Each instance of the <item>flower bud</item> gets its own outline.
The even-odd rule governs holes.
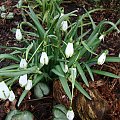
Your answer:
[[[68,119],[69,120],[73,120],[74,118],[74,114],[73,110],[68,110],[67,115],[66,115]]]
[[[62,26],[62,30],[65,31],[68,29],[68,22],[66,21],[62,21],[61,26]]]
[[[25,59],[21,59],[20,64],[20,68],[26,68],[27,67],[27,63]]]
[[[100,57],[99,57],[97,62],[99,66],[100,65],[101,65],[105,62],[106,58],[106,53],[102,53]]]
[[[22,38],[22,34],[20,29],[16,29],[16,35],[15,35],[17,40],[20,41]]]
[[[15,100],[15,95],[13,91],[11,90],[9,94],[9,99],[8,97],[9,101],[11,101],[11,102]]]
[[[67,58],[71,57],[72,56],[74,52],[73,43],[68,43],[66,49],[65,50],[65,54]]]
[[[20,86],[23,87],[27,84],[27,74],[20,76],[19,81]]]
[[[68,71],[68,66],[69,65],[65,64],[64,72],[67,73]]]
[[[6,100],[8,98],[9,94],[9,89],[5,82],[3,81],[1,82],[0,83],[0,97],[1,99]]]
[[[26,87],[25,85],[25,90],[30,90],[32,87],[32,80],[28,80]]]
[[[40,59],[40,62],[43,66],[44,64],[48,65],[49,60],[46,52],[42,52]]]

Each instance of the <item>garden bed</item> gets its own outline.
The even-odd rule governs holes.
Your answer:
[[[27,95],[21,104],[19,108],[16,105],[21,94],[22,94],[23,90],[18,84],[13,85],[13,90],[15,90],[16,101],[13,103],[9,102],[8,100],[4,101],[0,100],[0,120],[4,120],[6,116],[7,113],[11,110],[15,109],[24,110],[28,110],[32,112],[35,118],[35,120],[52,120],[53,112],[52,114],[53,104],[61,103],[66,105],[66,101],[62,100],[61,96],[57,95],[57,93],[54,93],[56,96],[53,97],[52,89],[49,95],[44,97],[41,99],[37,99],[35,98],[33,90],[27,94]],[[93,82],[89,82],[90,86],[90,88],[89,89],[84,86],[84,84],[82,85],[89,93],[89,90],[97,90],[101,99],[104,99],[107,105],[106,106],[102,112],[98,111],[93,107],[92,108],[95,112],[95,114],[97,114],[96,112],[100,112],[98,114],[102,115],[101,120],[119,120],[120,118],[120,78],[116,79],[98,75],[95,75],[95,81]],[[79,0],[72,0],[72,2],[63,2],[62,5],[65,9],[65,13],[69,12],[73,10],[78,10],[78,15],[80,15],[84,13],[85,12],[83,8],[83,5],[87,10],[96,8],[100,6],[101,6],[106,9],[105,10],[96,12],[92,14],[93,19],[96,23],[97,24],[101,21],[105,19],[109,20],[115,23],[116,23],[119,18],[120,20],[120,14],[119,10],[120,2],[115,0],[111,2],[104,2],[96,3],[94,2],[95,6],[94,4],[87,1],[82,2]],[[12,6],[16,5],[17,1],[8,0],[4,2],[0,2],[0,6],[4,4],[8,9],[8,14],[11,10],[14,14],[14,18],[9,20],[0,18],[0,46],[6,46],[23,47],[23,44],[19,44],[21,43],[17,41],[16,42],[15,35],[12,31],[12,29],[17,27],[17,24],[23,20],[20,9]],[[115,32],[117,31],[112,31],[112,33],[110,33],[106,36],[105,37],[100,46],[97,50],[96,52],[99,53],[104,50],[108,49],[110,57],[111,56],[116,56],[118,57],[120,53],[120,33]],[[120,63],[108,63],[101,66],[93,66],[96,68],[102,70],[106,70],[113,73],[117,75],[120,75]],[[77,97],[83,98],[83,96],[77,91],[73,101],[76,101],[75,106],[78,106],[79,102],[79,98]],[[7,66],[13,63],[14,62],[10,60],[6,60],[1,62],[0,63],[0,68],[4,67],[2,66]],[[5,50],[5,48],[0,48],[0,54],[7,53],[8,53],[12,50]],[[80,120],[79,115],[80,107],[78,111],[77,109],[76,112],[78,112],[75,117],[76,120]],[[86,103],[84,103],[84,111],[81,111],[81,114],[88,110]],[[87,102],[91,105],[95,105],[96,99],[89,103],[89,99]],[[109,28],[109,25],[104,27]],[[52,88],[57,89],[58,88],[54,87]],[[61,87],[60,91],[63,91]],[[79,79],[78,77],[78,81],[81,82]],[[74,17],[73,21],[76,19]],[[120,25],[118,27],[120,30]],[[100,98],[98,97],[97,101]],[[90,28],[85,28],[88,29]]]

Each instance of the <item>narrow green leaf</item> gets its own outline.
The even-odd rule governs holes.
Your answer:
[[[85,96],[89,99],[91,100],[90,96],[88,94],[76,80],[75,82],[75,87]]]
[[[81,76],[81,77],[83,80],[86,86],[89,86],[89,84],[86,77],[84,72],[82,68],[79,63],[77,63],[77,67],[78,71]]]
[[[10,54],[0,54],[0,59],[9,59],[14,60],[18,62],[20,62],[20,58],[19,60],[18,57],[15,56]]]
[[[19,70],[21,69],[8,70],[6,70],[0,71],[0,76],[10,76],[8,77],[20,76],[26,74],[32,73],[36,73],[37,67],[35,66],[30,68],[29,68],[22,70],[24,69]]]
[[[93,82],[94,80],[93,74],[90,68],[87,64],[84,63],[85,66],[92,80]]]
[[[84,8],[86,12],[87,13],[89,18],[90,18],[93,28],[94,30],[96,27],[95,22],[93,20],[91,16],[88,11]]]
[[[106,60],[106,62],[120,62],[120,57],[107,57]]]
[[[55,67],[58,72],[60,72],[60,75],[61,73],[64,77],[64,73],[60,65],[56,65],[56,67]]]
[[[27,47],[26,52],[26,59],[27,61],[29,51],[32,49],[33,45],[33,43],[32,43]]]
[[[63,75],[58,71],[56,69],[52,69],[52,72],[61,77],[64,77],[64,75]]]
[[[120,78],[120,76],[114,74],[109,72],[98,70],[92,69],[92,73],[93,72],[97,74],[103,75],[114,78]]]
[[[59,77],[61,83],[65,92],[70,100],[72,99],[72,96],[68,85],[67,80],[65,77]]]
[[[34,22],[37,28],[39,35],[43,40],[45,32],[45,31],[39,21],[33,10],[32,10],[30,6],[29,7],[30,12],[26,11],[27,13],[31,18]]]
[[[18,68],[20,66],[17,64],[13,64],[15,65],[11,65],[0,69],[0,71],[12,69]]]
[[[81,41],[82,44],[86,49],[87,50],[91,53],[95,55],[98,55],[92,51],[84,41]]]
[[[29,92],[26,90],[25,89],[19,99],[17,106],[19,107],[19,106],[27,94]]]

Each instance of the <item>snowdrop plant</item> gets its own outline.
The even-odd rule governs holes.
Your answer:
[[[40,16],[37,16],[32,8],[29,5],[27,10],[25,10],[26,14],[30,17],[31,21],[25,21],[21,22],[19,26],[20,28],[17,34],[20,33],[20,29],[21,29],[24,36],[17,39],[23,39],[24,48],[17,47],[9,47],[14,51],[10,54],[4,54],[0,55],[0,58],[5,59],[5,58],[14,60],[18,64],[8,66],[0,69],[0,77],[6,77],[6,81],[7,85],[11,86],[17,82],[19,82],[20,86],[25,88],[25,89],[18,102],[18,107],[22,101],[29,90],[33,88],[40,80],[45,82],[53,80],[59,79],[61,83],[66,94],[71,102],[71,108],[72,106],[72,102],[74,95],[74,89],[76,88],[89,99],[91,99],[87,92],[81,86],[77,79],[79,77],[84,84],[89,88],[89,81],[90,79],[94,81],[94,74],[104,75],[115,78],[120,78],[120,76],[107,72],[99,70],[93,69],[92,66],[96,64],[104,64],[107,62],[120,62],[120,57],[110,57],[108,55],[99,59],[100,55],[96,51],[96,50],[102,41],[103,37],[105,36],[115,28],[119,33],[117,26],[120,22],[120,20],[115,24],[109,21],[101,21],[97,26],[92,19],[91,14],[92,13],[99,10],[99,9],[92,10],[83,14],[84,15],[78,16],[76,15],[77,9],[69,13],[63,14],[62,9],[58,4],[62,3],[55,0],[53,1],[43,1],[45,6],[42,6],[42,3],[40,4],[42,13],[40,13]],[[69,21],[69,26],[67,23],[65,26],[65,32],[61,29],[61,25],[62,25],[64,21]],[[103,29],[105,24],[109,24],[113,26],[109,30]],[[24,31],[24,25],[30,27],[30,31]],[[72,16],[77,16],[77,20],[73,22],[71,20]],[[91,29],[89,30],[84,29],[86,25],[91,25]],[[90,21],[86,21],[86,17],[88,17]],[[86,74],[90,76],[88,81]],[[75,117],[70,117],[71,120]],[[105,35],[101,37],[101,35]]]

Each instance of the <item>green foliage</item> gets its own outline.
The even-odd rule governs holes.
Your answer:
[[[47,84],[40,82],[34,87],[34,96],[35,94],[36,98],[40,98],[39,99],[46,95],[48,95],[50,91],[50,89]]]
[[[77,10],[71,12],[64,15],[63,9],[59,6],[62,1],[52,0],[36,0],[36,5],[34,6],[31,5],[32,1],[29,1],[30,5],[26,6],[27,8],[29,9],[22,9],[28,16],[31,20],[27,21],[23,21],[19,26],[21,30],[24,38],[20,41],[24,44],[24,48],[14,47],[10,47],[0,46],[0,47],[14,50],[9,54],[1,54],[0,56],[1,62],[5,59],[13,59],[16,63],[15,65],[11,65],[0,69],[0,78],[5,77],[6,85],[12,86],[18,79],[21,75],[28,74],[28,79],[32,79],[35,92],[35,94],[39,94],[40,98],[44,95],[48,94],[49,90],[46,85],[39,83],[41,81],[47,82],[52,80],[59,79],[62,85],[64,90],[72,103],[73,96],[73,92],[74,86],[83,94],[89,99],[91,99],[88,94],[77,81],[77,79],[73,80],[72,78],[80,77],[82,82],[84,82],[86,86],[89,86],[89,81],[85,74],[90,74],[91,81],[95,79],[94,78],[93,73],[104,75],[115,78],[119,78],[120,77],[111,73],[95,70],[91,69],[92,65],[96,65],[98,60],[99,56],[96,52],[97,47],[99,46],[102,40],[100,37],[101,35],[106,36],[110,32],[115,29],[120,32],[117,26],[120,22],[119,19],[116,24],[109,21],[104,20],[97,24],[93,20],[91,15],[93,12],[100,11],[101,13],[101,9],[95,9],[90,11],[84,10],[87,12],[80,16],[76,15]],[[107,55],[105,62],[120,62],[120,58],[116,57],[110,57]],[[22,58],[27,60],[27,68],[24,69],[20,68],[20,61]],[[20,98],[18,102],[18,107],[26,95],[28,91],[24,90],[24,91]],[[62,28],[62,25],[66,20],[68,24],[68,28],[65,32]],[[65,52],[69,43],[73,44],[73,52],[70,48],[68,52],[69,53],[65,53]],[[29,32],[24,30],[24,24],[31,28]],[[46,57],[40,61],[43,52],[47,53],[47,57]],[[71,20],[72,16],[77,16],[77,20],[73,22]],[[104,26],[108,24],[112,26],[107,31]],[[76,69],[76,76],[73,76],[71,69]],[[91,26],[91,30],[86,30],[85,26]],[[65,65],[68,65],[68,70],[65,70]],[[70,51],[69,59],[66,54],[69,54]],[[70,84],[72,84],[72,89],[70,88]],[[86,17],[88,19],[86,22]],[[24,8],[25,6],[22,6]]]
[[[55,105],[53,108],[53,113],[54,117],[53,120],[64,120],[62,119],[67,120],[66,113],[67,113],[67,109],[65,108],[66,107],[61,104],[57,104],[59,105]]]
[[[10,111],[7,115],[5,119],[6,120],[33,120],[34,118],[34,116],[32,115],[33,114],[28,111],[23,111],[23,112],[16,110],[12,110],[14,111]]]

